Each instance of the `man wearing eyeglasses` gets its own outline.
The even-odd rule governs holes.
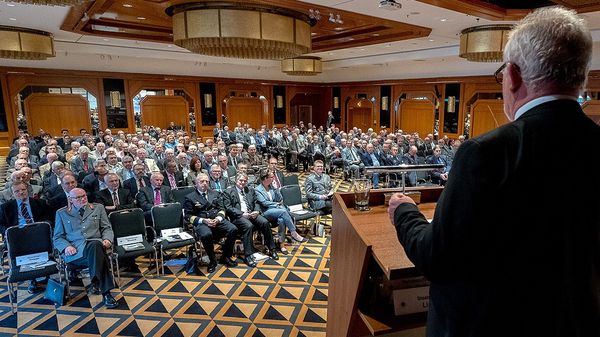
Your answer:
[[[105,210],[101,204],[88,203],[86,192],[80,188],[74,188],[68,194],[69,206],[61,208],[56,214],[55,227],[53,239],[54,246],[59,252],[64,253],[64,259],[66,263],[89,268],[92,285],[92,292],[98,291],[102,293],[104,305],[108,308],[115,308],[119,305],[110,292],[114,287],[109,265],[105,250],[110,248],[114,239],[114,235]]]
[[[487,133],[462,143],[455,156],[445,189],[438,201],[433,221],[429,224],[410,198],[402,194],[393,195],[389,203],[389,214],[395,225],[399,239],[411,261],[431,281],[427,330],[427,336],[600,336],[600,201],[597,195],[585,198],[586,192],[600,190],[600,179],[586,179],[589,173],[598,171],[600,156],[591,155],[588,148],[572,144],[590,144],[600,139],[600,127],[585,115],[576,99],[584,87],[591,60],[593,41],[585,22],[572,11],[557,7],[548,7],[532,12],[512,30],[504,50],[504,63],[496,75],[502,86],[505,114],[511,122]],[[555,183],[562,180],[573,181],[582,180],[568,185],[569,196],[562,193]],[[550,165],[548,161],[557,153],[566,154],[564,165]],[[558,134],[569,134],[569,142],[565,142]]]

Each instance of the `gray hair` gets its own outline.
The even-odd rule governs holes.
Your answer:
[[[550,7],[536,10],[525,17],[511,32],[504,51],[504,60],[515,64],[520,68],[521,76],[529,88],[534,91],[539,89],[544,83],[552,83],[561,89],[578,90],[584,87],[591,61],[593,41],[585,21],[577,16],[575,11],[568,10],[561,7]]]

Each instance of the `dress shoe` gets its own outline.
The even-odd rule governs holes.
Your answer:
[[[119,304],[115,299],[110,292],[106,292],[108,293],[103,294],[103,303],[107,308],[111,309],[115,308],[119,306]]]
[[[207,271],[208,273],[212,273],[216,271],[217,263],[216,261],[210,261],[210,262],[208,266]]]
[[[268,253],[269,256],[274,260],[279,260],[279,256],[276,250],[275,249],[271,249]]]
[[[32,279],[28,287],[28,293],[30,294],[34,294],[38,293],[42,291],[42,289],[38,284],[38,282],[34,279],[33,281]]]
[[[220,263],[225,265],[229,267],[235,267],[238,265],[236,261],[229,257],[221,257],[220,261],[219,261]]]
[[[242,260],[247,266],[252,268],[256,267],[256,263],[253,257],[251,256],[247,256],[242,259]]]
[[[289,252],[286,247],[282,244],[279,249],[279,250],[282,254],[287,255],[289,254]]]

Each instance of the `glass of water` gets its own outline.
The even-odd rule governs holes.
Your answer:
[[[371,187],[371,179],[355,179],[353,186],[354,197],[355,203],[355,209],[359,211],[369,211],[369,195]]]

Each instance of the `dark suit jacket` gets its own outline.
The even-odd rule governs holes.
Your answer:
[[[88,201],[90,202],[94,202],[95,198],[95,194],[100,190],[100,183],[96,174],[97,173],[93,173],[86,176],[85,177],[82,182],[83,187],[85,190],[88,196]]]
[[[138,191],[137,182],[136,183],[137,178],[133,177],[129,179],[128,179],[123,182],[123,188],[128,189],[131,193],[131,195],[135,197],[137,195]],[[144,179],[145,186],[150,186],[151,183],[149,177],[145,176],[143,176],[143,181]]]
[[[4,235],[7,228],[18,225],[18,216],[19,212],[16,199],[11,199],[0,206],[0,233]],[[43,221],[49,221],[52,225],[53,221],[53,216],[48,212],[48,208],[44,202],[40,200],[29,198],[29,202],[34,222]]]
[[[600,203],[598,197],[570,199],[556,190],[556,170],[548,168],[548,159],[559,153],[569,153],[570,158],[586,158],[586,160],[574,160],[560,169],[562,177],[584,177],[591,167],[600,167],[600,156],[589,156],[589,149],[572,144],[589,144],[600,139],[600,127],[585,115],[575,100],[558,100],[544,103],[526,112],[517,120],[463,143],[457,152],[447,184],[438,201],[433,221],[430,225],[413,204],[403,204],[396,209],[394,220],[400,241],[412,263],[431,280],[427,336],[600,336],[600,247]],[[584,196],[586,191],[600,191],[600,179],[587,179],[583,182],[569,185],[569,195]],[[559,138],[557,134],[569,135],[569,143]]]
[[[140,208],[145,211],[150,211],[154,204],[154,192],[152,187],[150,184],[145,187],[139,191],[139,192],[136,196],[137,203]],[[170,203],[175,202],[174,198],[172,194],[171,188],[164,185],[160,187],[161,203]]]
[[[176,182],[177,187],[187,186],[183,173],[180,171],[176,171],[176,173],[174,174]],[[164,187],[165,186],[171,187],[166,172],[162,172],[164,178],[163,183]]]
[[[58,185],[48,191],[47,197],[48,207],[53,215],[59,209],[68,205],[68,201],[65,193],[61,185]],[[78,186],[80,188],[82,187]]]
[[[125,209],[135,208],[135,201],[129,190],[122,188],[117,188],[117,194],[119,201],[119,205],[113,210],[106,212],[109,214],[114,211]],[[109,189],[104,189],[104,190],[96,192],[96,202],[104,205],[105,206],[114,206],[112,195]]]
[[[222,177],[219,180],[220,185],[221,189],[217,191],[224,191],[229,185],[229,181],[226,179]],[[209,177],[209,188],[217,190],[216,188],[216,184],[215,180],[211,177],[210,179]]]
[[[373,162],[371,157],[369,153],[365,151],[364,153],[360,153],[361,160],[364,165],[367,166],[373,166]],[[385,163],[384,159],[379,156],[376,152],[373,152],[373,154],[377,159],[378,160],[380,165],[384,167]]]
[[[208,218],[213,219],[219,216],[223,217],[225,220],[225,210],[224,212],[222,193],[209,189],[207,192],[207,197],[204,201],[197,189],[196,188],[194,191],[186,196],[183,207],[184,207],[185,221],[194,225],[205,225],[200,222],[200,218]]]
[[[231,186],[227,188],[223,194],[223,202],[227,217],[232,221],[242,216],[241,206],[240,199],[236,186]],[[254,190],[251,188],[247,187],[243,190],[246,194],[248,202],[247,206],[248,210],[248,213],[255,211],[261,211],[260,205],[256,201]]]

